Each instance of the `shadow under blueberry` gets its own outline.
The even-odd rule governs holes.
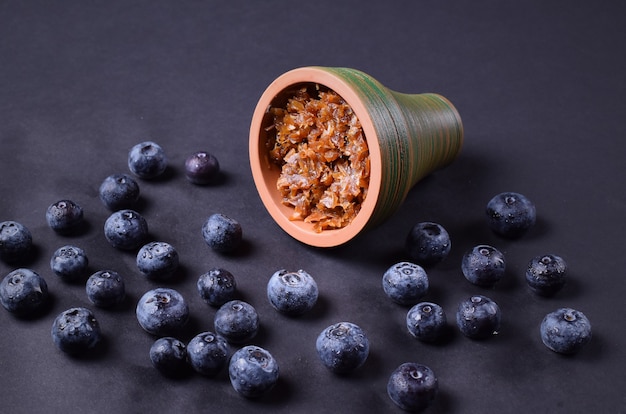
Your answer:
[[[330,308],[330,301],[324,296],[320,295],[317,300],[314,306],[307,312],[302,315],[295,315],[293,316],[285,315],[291,319],[298,319],[304,321],[309,321],[320,320],[324,318],[329,312]]]
[[[69,357],[75,360],[80,361],[96,361],[105,359],[109,352],[110,348],[110,340],[106,335],[102,334],[101,338],[97,344],[93,348],[75,352],[69,353],[64,353]],[[64,351],[58,351],[62,353]]]
[[[421,344],[425,346],[429,346],[436,347],[443,346],[447,345],[451,343],[455,340],[457,336],[457,332],[456,325],[452,325],[449,320],[442,330],[442,331],[438,338],[432,341],[422,341],[415,339],[417,341]]]
[[[207,329],[201,324],[199,319],[192,314],[191,313],[188,319],[184,326],[177,331],[170,334],[170,336],[173,336],[182,341],[186,343],[190,341],[194,337],[199,334],[203,332],[209,331],[213,332],[213,328]]]
[[[248,240],[244,237],[241,241],[240,245],[233,251],[227,252],[215,252],[225,257],[234,258],[241,258],[246,257],[252,254],[254,250],[254,245]]]
[[[136,201],[126,208],[127,209],[133,210],[139,213],[143,213],[146,210],[152,205],[151,200],[143,195],[140,195],[137,201]],[[112,214],[114,211],[109,212]]]
[[[173,274],[166,278],[162,279],[146,279],[155,284],[160,284],[164,286],[168,286],[168,287],[180,285],[187,282],[189,278],[190,273],[188,268],[181,263]]]
[[[557,297],[569,299],[572,299],[580,297],[584,289],[581,285],[580,281],[575,273],[573,274],[568,270],[567,276],[565,284],[561,290],[555,293],[552,297]]]
[[[192,367],[188,364],[184,364],[174,369],[161,369],[154,367],[157,372],[164,377],[170,380],[183,382],[188,380],[192,378],[196,374]]]
[[[259,325],[256,333],[253,337],[246,341],[238,343],[234,343],[228,342],[229,346],[235,349],[241,348],[247,345],[250,345],[270,342],[268,341],[269,335],[269,331],[264,323],[259,323]]]
[[[455,402],[454,395],[447,391],[447,390],[440,387],[435,398],[430,406],[420,412],[424,414],[435,413],[445,413],[462,412],[460,411],[456,411],[459,407]]]
[[[29,322],[41,319],[49,314],[52,310],[56,302],[56,296],[48,291],[48,295],[45,301],[40,304],[36,309],[29,312],[23,313],[12,313],[15,318],[21,321]]]
[[[293,398],[293,388],[289,381],[286,378],[279,376],[274,387],[262,395],[257,397],[242,397],[256,404],[266,404],[270,406],[282,406]]]
[[[542,239],[549,235],[550,231],[551,231],[551,227],[548,221],[543,218],[542,216],[538,216],[535,223],[526,233],[514,240],[521,239],[527,239],[531,241],[536,240]]]
[[[75,226],[69,229],[61,231],[54,231],[56,235],[66,238],[75,238],[83,236],[89,233],[93,227],[91,223],[87,220],[83,219]]]
[[[576,353],[572,354],[559,354],[563,359],[582,360],[590,362],[596,362],[602,358],[607,351],[607,344],[602,335],[603,334],[593,330],[593,321],[591,321],[592,325],[592,333],[591,340]]]
[[[58,275],[52,272],[51,278],[59,280],[63,285],[72,286],[80,286],[84,287],[91,275],[92,275],[99,270],[88,265],[87,269],[81,274],[75,277],[71,278],[66,278]]]
[[[367,357],[364,363],[359,367],[347,372],[333,372],[328,370],[329,375],[332,375],[334,379],[341,381],[354,382],[355,386],[360,381],[370,381],[376,377],[380,376],[381,372],[384,372],[384,360],[371,346]]]
[[[28,251],[23,255],[19,257],[14,257],[0,254],[0,259],[6,264],[10,266],[15,268],[24,267],[28,267],[39,260],[42,256],[42,251],[41,247],[37,243],[33,243]]]
[[[159,175],[153,178],[148,178],[138,177],[142,181],[149,182],[153,182],[157,183],[169,181],[175,179],[179,174],[176,168],[171,165],[167,165],[164,171]]]
[[[502,278],[491,287],[485,287],[477,286],[483,293],[488,295],[493,292],[499,291],[504,292],[513,292],[522,289],[526,288],[525,284],[526,283],[522,284],[518,274],[513,270],[509,268],[511,267],[505,269],[505,272]]]
[[[215,177],[210,181],[206,183],[192,183],[191,181],[187,180],[190,184],[197,187],[204,188],[216,187],[226,185],[232,180],[229,174],[222,171],[219,171]]]
[[[140,299],[126,292],[122,302],[110,307],[98,308],[109,312],[116,313],[134,312],[136,307],[137,301]]]

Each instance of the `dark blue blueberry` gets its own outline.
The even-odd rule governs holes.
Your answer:
[[[562,288],[566,282],[566,276],[567,266],[565,260],[559,256],[548,254],[533,258],[529,263],[525,275],[527,283],[533,292],[543,296],[552,296]]]
[[[187,350],[189,363],[194,370],[199,373],[206,376],[212,377],[218,374],[226,365],[228,361],[228,346],[225,339],[213,332],[204,332],[195,336],[187,345]]]
[[[136,308],[136,317],[141,327],[148,333],[159,336],[164,336],[176,333],[186,324],[189,318],[189,309],[182,295],[176,290],[169,288],[155,288],[145,293],[140,299]]]
[[[456,319],[457,325],[462,334],[471,339],[483,339],[488,338],[497,333],[500,328],[501,318],[501,312],[499,307],[496,302],[489,298],[481,295],[475,295],[460,302],[456,315]]]
[[[104,233],[107,240],[113,247],[123,250],[133,250],[142,246],[148,235],[148,226],[146,220],[138,212],[131,210],[121,210],[111,214],[104,224]]]
[[[364,364],[369,354],[369,341],[367,336],[363,330],[357,325],[349,322],[340,322],[327,327],[317,336],[316,347],[318,355],[322,363],[331,371],[338,374],[345,374],[353,371]]]
[[[126,174],[115,174],[106,177],[99,188],[99,195],[102,202],[109,210],[114,211],[131,208],[136,204],[140,196],[140,188],[137,182],[130,176]]]
[[[258,346],[250,345],[242,348],[235,352],[231,358],[229,365],[229,377],[232,385],[235,390],[242,395],[249,398],[257,398],[267,393],[274,387],[278,380],[279,374],[279,367],[277,362],[273,356],[266,350]]]
[[[65,234],[73,231],[83,223],[83,209],[76,203],[70,200],[60,200],[50,205],[47,209],[45,216],[49,227],[60,234]]]
[[[410,362],[402,364],[394,370],[389,379],[387,386],[388,395],[395,404],[404,410],[411,412],[415,412],[425,410],[431,404],[438,394],[438,380],[433,371],[425,365]]]
[[[506,265],[504,256],[497,248],[487,245],[477,245],[463,255],[461,266],[463,274],[468,281],[475,285],[486,287],[492,287],[504,276]]]
[[[219,268],[214,268],[203,274],[198,278],[197,285],[197,289],[202,299],[208,304],[212,306],[219,307],[229,301],[234,300],[237,292],[237,286],[235,278],[229,271]]]
[[[150,360],[155,368],[165,375],[170,376],[176,376],[184,373],[188,367],[187,364],[187,349],[185,344],[177,338],[171,337],[163,337],[156,340],[152,345],[149,352]]]
[[[428,266],[436,264],[444,260],[448,255],[451,249],[451,241],[448,233],[442,225],[430,222],[422,222],[416,224],[409,233],[406,240],[406,248],[409,255],[416,263],[422,266]]]
[[[408,262],[399,262],[387,269],[384,273],[382,279],[382,283],[383,289],[387,296],[395,302],[402,305],[413,305],[428,292],[429,286],[429,280],[426,271],[420,266],[416,264]]]
[[[80,353],[94,348],[101,340],[102,336],[99,324],[94,315],[89,309],[81,307],[75,307],[67,310],[59,314],[55,319],[52,325],[51,333],[53,341],[58,348],[62,351],[71,354]]]
[[[102,270],[96,272],[89,277],[86,284],[86,293],[89,300],[96,306],[105,308],[108,307],[112,307],[121,303],[125,298],[125,284],[121,275],[114,271],[110,270]]]
[[[291,272],[284,270],[279,270],[272,275],[267,286],[267,296],[271,305],[277,310],[285,314],[294,316],[301,315],[311,310],[317,301],[318,297],[318,288],[316,283],[312,276],[302,269],[295,272]]]
[[[563,354],[574,354],[580,351],[583,347],[589,343],[592,337],[592,331],[590,322],[586,316],[581,312],[577,310],[569,308],[561,308],[546,315],[543,320],[540,326],[540,331],[542,342],[550,349],[555,352]]]
[[[129,152],[128,159],[128,164],[130,171],[139,177],[145,179],[153,179],[163,174],[166,169],[168,164],[168,160],[163,149],[157,144],[150,141],[146,141],[133,146]]]
[[[48,303],[49,296],[47,283],[39,274],[30,269],[21,268],[11,271],[0,283],[0,301],[3,307],[8,311],[20,316],[27,316],[32,315],[42,310]]]
[[[250,340],[256,336],[259,326],[259,318],[256,309],[248,303],[240,300],[234,300],[226,303],[219,308],[214,317],[214,327],[216,332],[223,337],[230,343],[237,344],[243,343]]]
[[[429,302],[423,302],[415,305],[407,312],[406,319],[406,325],[410,334],[415,338],[425,342],[435,342],[441,339],[445,333],[447,326],[447,319],[443,308],[437,304]]]
[[[185,171],[186,177],[191,183],[201,185],[206,185],[215,181],[219,173],[220,167],[219,163],[216,157],[208,152],[201,151],[193,154],[188,157],[185,162]]]
[[[7,262],[15,262],[23,259],[30,253],[32,246],[32,236],[27,227],[16,221],[5,221],[0,223],[0,257]]]
[[[64,281],[69,282],[77,280],[84,275],[88,267],[88,259],[84,250],[78,247],[70,245],[66,245],[59,248],[54,252],[51,258],[50,263],[51,270]]]
[[[533,203],[523,195],[515,192],[503,192],[493,197],[487,204],[486,209],[487,222],[490,229],[497,234],[503,237],[510,238],[519,238],[529,230],[536,222],[536,209]]]
[[[155,241],[142,246],[136,257],[136,264],[140,272],[149,279],[154,280],[167,280],[172,278],[175,274],[179,266],[179,255],[175,248],[170,244],[165,242]]]
[[[202,228],[202,234],[205,241],[213,250],[224,253],[234,252],[241,244],[242,240],[242,226],[235,220],[222,214],[217,213],[212,215],[207,219]]]

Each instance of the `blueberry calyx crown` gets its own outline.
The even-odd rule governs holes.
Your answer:
[[[296,272],[287,272],[280,274],[280,278],[283,283],[290,286],[297,286],[301,285],[303,281],[300,275]]]
[[[571,311],[568,311],[564,313],[563,317],[566,321],[570,322],[574,322],[577,318],[576,314],[575,313]]]
[[[349,331],[349,327],[344,325],[345,324],[337,324],[327,331],[328,338],[329,337],[342,337],[347,336],[347,335]]]
[[[158,153],[158,149],[153,145],[149,143],[147,143],[147,144],[141,147],[141,153],[147,156],[151,156],[156,154]]]
[[[255,349],[249,349],[248,352],[247,359],[252,362],[256,363],[260,367],[264,369],[268,368],[270,361],[266,353],[256,347]]]
[[[164,306],[168,304],[171,300],[171,296],[167,293],[158,293],[153,296],[147,300],[147,303],[151,303],[156,301],[158,306]]]

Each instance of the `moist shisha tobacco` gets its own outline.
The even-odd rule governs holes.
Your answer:
[[[370,174],[369,150],[360,122],[350,106],[334,91],[316,86],[299,88],[283,107],[271,107],[270,113],[273,117],[273,123],[268,129],[269,136],[268,147],[271,160],[282,168],[276,184],[284,204],[294,208],[290,220],[301,220],[312,223],[316,232],[344,227],[350,223],[358,213],[367,193]]]

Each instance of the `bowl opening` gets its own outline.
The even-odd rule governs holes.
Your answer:
[[[269,86],[261,98],[256,108],[250,132],[250,161],[257,190],[267,210],[279,226],[294,238],[309,245],[320,247],[330,247],[342,244],[353,238],[365,228],[375,208],[380,189],[381,173],[380,151],[374,127],[367,110],[356,92],[341,79],[329,73],[313,68],[302,68],[286,73]],[[359,211],[349,224],[339,229],[327,229],[319,232],[314,229],[313,223],[290,219],[294,211],[293,207],[283,204],[282,195],[276,186],[282,168],[270,159],[268,143],[274,136],[271,131],[274,120],[270,108],[275,107],[284,108],[297,91],[305,87],[312,97],[316,97],[318,91],[331,90],[337,93],[352,109],[361,124],[363,134],[368,146],[370,162],[370,175],[367,195],[361,204]]]

